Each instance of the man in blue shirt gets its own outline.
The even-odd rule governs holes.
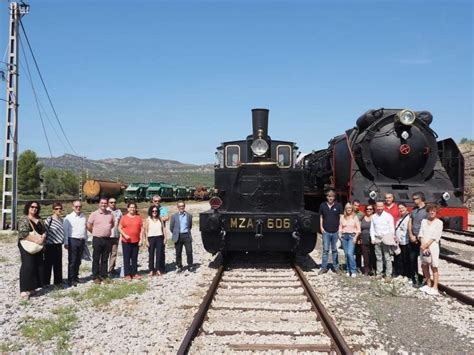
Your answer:
[[[329,248],[331,245],[332,253],[333,272],[338,272],[339,265],[338,262],[338,258],[337,245],[340,216],[343,212],[341,204],[335,201],[336,193],[331,190],[326,193],[327,202],[321,204],[319,209],[320,221],[320,225],[323,242],[323,251],[321,269],[319,275],[328,272]]]
[[[185,204],[182,200],[177,203],[178,212],[172,215],[170,222],[170,230],[172,234],[172,240],[175,244],[176,256],[176,264],[179,272],[183,272],[182,259],[182,252],[183,246],[185,247],[187,259],[187,264],[189,271],[193,272],[195,270],[193,264],[191,231],[192,225],[192,215],[185,211]]]

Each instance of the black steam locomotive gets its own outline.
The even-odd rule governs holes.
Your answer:
[[[216,156],[218,160],[215,169],[215,196],[210,201],[212,209],[200,214],[200,229],[204,246],[207,251],[214,254],[219,251],[280,251],[306,254],[313,250],[316,242],[316,233],[319,228],[319,214],[304,210],[303,185],[303,170],[296,167],[297,145],[291,142],[272,140],[268,134],[268,109],[252,109],[253,133],[244,140],[231,141],[223,143],[217,148]]]
[[[442,207],[440,213],[448,227],[455,229],[467,228],[467,210],[463,205],[464,181],[464,164],[463,157],[452,139],[448,139],[437,142],[437,135],[430,127],[432,116],[428,111],[414,112],[408,109],[382,109],[370,110],[357,119],[356,126],[329,141],[329,148],[313,152],[307,155],[299,162],[305,169],[305,198],[306,208],[316,210],[324,199],[324,191],[329,188],[335,189],[342,202],[358,199],[364,204],[372,203],[388,192],[393,192],[396,202],[405,202],[408,206],[412,206],[411,195],[418,190],[424,192],[427,201],[440,203]]]

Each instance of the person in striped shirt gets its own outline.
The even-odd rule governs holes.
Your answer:
[[[46,285],[50,285],[52,270],[54,274],[54,285],[60,285],[63,283],[62,264],[62,247],[64,240],[63,220],[61,216],[63,208],[61,202],[54,202],[52,206],[53,212],[51,216],[47,217],[45,224],[46,232],[45,255],[44,281]]]

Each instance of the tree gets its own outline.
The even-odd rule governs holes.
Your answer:
[[[48,198],[55,198],[65,194],[72,196],[78,196],[79,178],[71,171],[63,171],[56,169],[50,168],[43,172],[44,181]]]
[[[56,169],[48,169],[43,172],[44,183],[48,197],[55,197],[59,196],[63,194],[65,189],[61,178],[62,172]]]
[[[18,161],[18,192],[21,194],[28,195],[35,194],[39,193],[40,183],[40,172],[42,168],[42,165],[38,163],[38,159],[36,153],[31,150],[27,150],[20,154]]]
[[[459,143],[462,144],[466,144],[466,143],[470,144],[474,143],[474,140],[466,138],[467,137],[463,137],[463,139],[462,137]]]
[[[79,180],[78,176],[74,172],[67,170],[68,171],[63,171],[62,176],[62,182],[64,186],[64,192],[69,195],[74,196],[78,196],[79,190]]]

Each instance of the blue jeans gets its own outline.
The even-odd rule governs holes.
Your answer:
[[[323,242],[323,251],[321,269],[328,270],[329,248],[331,245],[332,255],[333,269],[337,271],[339,267],[338,262],[338,258],[337,245],[336,245],[338,237],[338,232],[325,232],[322,234]]]
[[[356,274],[356,266],[354,254],[355,247],[354,240],[354,234],[350,233],[343,233],[342,238],[342,245],[344,250],[346,261],[347,272],[351,274]]]

